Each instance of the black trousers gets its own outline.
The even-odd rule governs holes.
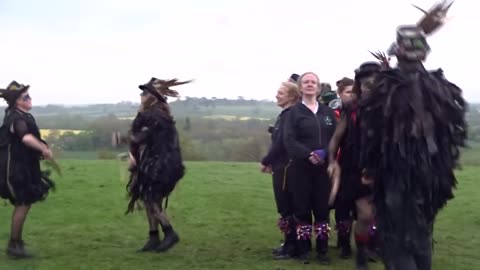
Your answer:
[[[355,216],[356,210],[356,206],[355,201],[362,198],[369,196],[373,194],[373,192],[371,188],[361,183],[361,172],[358,170],[346,170],[342,172],[342,177],[340,187],[335,204],[335,216],[336,222],[350,220]]]
[[[393,241],[389,241],[383,244],[383,249],[385,269],[388,270],[432,270],[432,237],[430,234],[429,236],[425,236],[416,239],[417,247],[413,249],[407,249],[398,244]]]
[[[312,224],[312,212],[316,222],[328,222],[329,218],[329,210],[328,201],[331,188],[331,182],[328,175],[326,166],[322,165],[314,165],[306,161],[293,160],[291,165],[292,177],[290,184],[293,196],[293,201],[294,207],[293,212],[299,223]]]
[[[275,166],[272,168],[273,174],[273,189],[278,213],[283,217],[287,217],[293,215],[293,196],[291,190],[290,184],[292,172],[290,167],[291,165],[290,163],[286,163]]]

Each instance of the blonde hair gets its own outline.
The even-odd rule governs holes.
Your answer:
[[[299,88],[296,83],[291,82],[287,81],[288,82],[282,82],[282,87],[286,87],[285,88],[287,92],[287,95],[291,101],[296,102],[300,100],[301,98],[301,93],[299,90]]]

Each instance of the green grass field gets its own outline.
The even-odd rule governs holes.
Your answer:
[[[78,160],[60,160],[65,177],[56,179],[57,191],[51,194],[47,201],[34,205],[25,228],[25,239],[31,252],[37,257],[26,261],[11,261],[4,253],[8,238],[11,207],[7,204],[0,206],[0,270],[61,270],[92,269],[96,270],[163,269],[333,269],[353,269],[353,262],[337,259],[337,249],[331,249],[331,256],[335,259],[330,267],[321,266],[314,261],[309,265],[302,265],[293,261],[273,261],[270,254],[271,248],[280,244],[281,236],[276,227],[277,218],[269,175],[259,174],[257,165],[250,163],[187,163],[188,173],[170,198],[168,212],[181,238],[180,244],[166,253],[139,254],[134,251],[143,245],[148,231],[146,219],[141,211],[125,216],[126,204],[125,189],[126,179],[118,161]],[[458,172],[459,184],[456,197],[438,217],[435,234],[434,270],[464,270],[480,269],[480,237],[477,233],[480,226],[480,188],[476,181],[480,172],[480,168],[468,166]],[[371,269],[384,269],[377,262]],[[332,246],[336,239],[331,239]]]

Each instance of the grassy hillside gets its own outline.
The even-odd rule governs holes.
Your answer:
[[[35,259],[27,261],[11,261],[4,256],[4,247],[8,239],[10,206],[0,206],[0,270],[68,270],[187,269],[326,269],[336,270],[353,269],[353,260],[345,261],[337,259],[338,250],[332,248],[331,255],[334,260],[331,267],[323,267],[315,262],[307,266],[289,261],[273,261],[270,257],[271,248],[278,245],[281,237],[276,227],[277,216],[274,204],[270,176],[259,173],[257,164],[248,163],[198,162],[187,162],[187,174],[170,198],[168,212],[182,240],[175,248],[164,254],[139,254],[134,251],[142,246],[147,236],[147,221],[140,211],[125,217],[126,202],[125,193],[126,175],[117,161],[80,160],[60,160],[64,171],[64,179],[57,178],[57,191],[51,194],[47,201],[34,206],[25,228],[25,238],[29,249],[37,255]],[[469,165],[462,171],[458,172],[459,188],[454,199],[439,216],[435,230],[434,270],[463,270],[480,269],[480,256],[477,251],[480,244],[480,236],[477,232],[480,221],[478,205],[480,205],[480,188],[476,182],[480,169]],[[377,263],[370,269],[377,270],[384,269]],[[331,239],[331,244],[335,244],[335,239]]]

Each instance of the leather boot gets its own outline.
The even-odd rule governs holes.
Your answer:
[[[160,243],[159,235],[158,231],[150,231],[149,234],[149,239],[146,243],[142,248],[137,251],[140,252],[144,252],[153,251],[157,249],[161,242]]]
[[[297,225],[296,226],[296,230],[295,253],[295,259],[299,261],[303,264],[309,264],[309,253],[311,249],[311,243],[312,225],[308,224],[299,224]]]
[[[296,234],[295,225],[293,219],[288,219],[288,223],[286,227],[283,229],[285,237],[285,241],[283,246],[281,252],[275,254],[274,259],[279,260],[290,259],[295,256],[296,250],[296,245],[295,243],[297,238]]]
[[[325,265],[330,264],[331,261],[327,254],[328,252],[328,244],[330,229],[329,225],[327,222],[325,222],[315,224],[316,242],[317,260],[318,259],[320,263]]]
[[[279,247],[272,249],[272,254],[275,256],[282,254],[284,254],[284,248],[286,241],[286,234],[289,229],[289,219],[282,217],[281,216],[278,220],[277,225],[280,230],[284,235],[285,236],[284,241]]]
[[[180,239],[178,235],[173,229],[171,226],[169,226],[163,229],[165,236],[164,238],[158,246],[156,250],[158,252],[162,252],[166,251],[170,249],[180,241]]]

